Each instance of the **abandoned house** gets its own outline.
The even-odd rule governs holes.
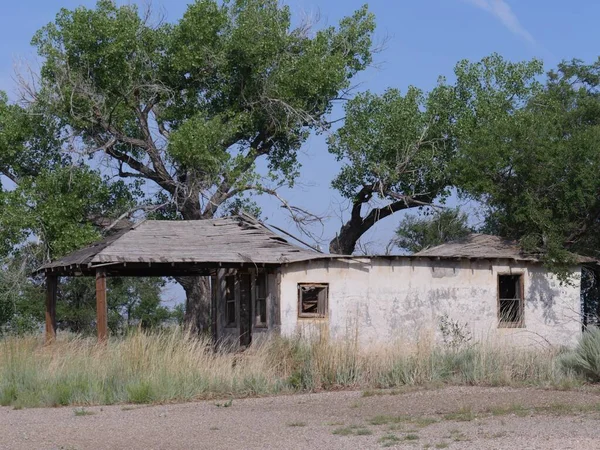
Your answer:
[[[244,346],[272,331],[286,335],[326,332],[334,339],[357,338],[364,344],[388,343],[404,339],[413,339],[421,333],[439,334],[441,317],[445,317],[462,327],[476,339],[506,340],[519,345],[542,343],[556,345],[572,345],[581,333],[580,280],[581,266],[573,266],[571,283],[563,284],[534,257],[523,254],[516,244],[493,236],[474,234],[465,239],[426,250],[411,256],[345,256],[324,254],[294,245],[257,220],[244,216],[198,221],[146,221],[124,229],[105,239],[40,268],[47,278],[46,331],[48,340],[55,336],[57,287],[59,276],[96,276],[98,337],[103,340],[107,337],[106,310],[106,278],[116,276],[169,276],[210,275],[212,290],[212,333],[219,340],[231,340]]]

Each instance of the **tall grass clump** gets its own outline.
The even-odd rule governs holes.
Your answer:
[[[550,386],[576,381],[575,372],[562,370],[557,361],[562,358],[556,350],[527,350],[482,343],[460,347],[440,347],[425,339],[412,343],[399,342],[377,347],[362,348],[355,340],[331,341],[324,336],[283,338],[274,336],[257,343],[242,353],[236,352],[224,345],[215,349],[209,339],[193,337],[178,329],[156,333],[135,332],[100,345],[92,338],[62,335],[51,345],[44,345],[40,337],[7,337],[0,340],[0,404],[21,407],[125,403],[144,403],[253,396],[292,392],[337,389],[377,389],[437,383],[472,385],[533,385]]]
[[[583,334],[574,350],[563,355],[561,359],[562,368],[566,371],[571,371],[578,375],[582,376],[591,381],[597,382],[600,381],[600,328],[596,327],[589,327]]]

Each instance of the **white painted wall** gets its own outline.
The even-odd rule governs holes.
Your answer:
[[[428,335],[440,339],[439,318],[444,314],[461,323],[472,333],[473,339],[505,341],[519,345],[537,345],[541,343],[572,346],[581,332],[580,315],[580,269],[574,267],[572,285],[563,285],[540,265],[499,261],[437,261],[404,257],[392,259],[382,257],[347,260],[328,260],[289,264],[281,268],[280,300],[281,304],[281,332],[285,335],[292,335],[298,332],[309,332],[325,326],[332,337],[341,339],[358,335],[363,344],[382,343]],[[497,313],[497,275],[522,272],[524,278],[525,304],[523,328],[499,328]],[[329,283],[329,317],[325,319],[298,319],[297,283],[319,283]]]

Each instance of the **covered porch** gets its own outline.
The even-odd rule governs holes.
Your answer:
[[[122,230],[102,240],[39,268],[35,273],[44,273],[46,280],[46,299],[45,330],[46,342],[52,342],[56,337],[57,324],[56,309],[60,277],[79,276],[96,277],[96,321],[98,340],[105,341],[109,335],[108,322],[107,277],[171,277],[204,276],[211,280],[211,332],[215,340],[237,341],[242,346],[249,345],[254,334],[276,329],[279,323],[279,267],[288,262],[307,260],[322,257],[322,254],[293,245],[250,216],[242,215],[230,218],[196,221],[145,221]]]

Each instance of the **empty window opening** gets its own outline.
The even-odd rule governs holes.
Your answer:
[[[267,273],[259,273],[256,278],[255,285],[255,309],[254,313],[255,317],[255,326],[260,327],[267,327]]]
[[[298,287],[299,305],[299,309],[298,313],[299,317],[312,318],[323,318],[327,316],[328,304],[328,284],[299,284]]]
[[[523,326],[523,311],[524,307],[523,296],[523,288],[522,275],[498,275],[498,287],[499,301],[498,310],[500,327],[519,327]]]
[[[225,277],[226,285],[225,290],[226,312],[226,326],[232,327],[235,326],[237,321],[235,292],[235,275],[229,275]]]

